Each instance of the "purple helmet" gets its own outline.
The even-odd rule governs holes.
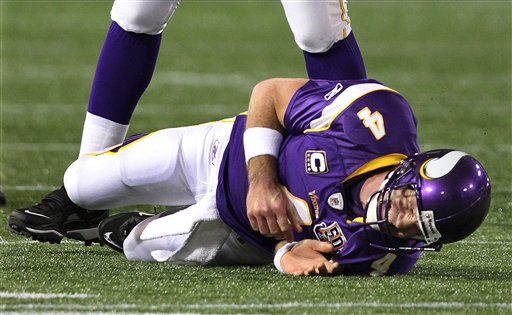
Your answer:
[[[373,221],[372,226],[386,233],[388,214],[391,203],[389,199],[392,190],[405,187],[410,187],[416,191],[417,207],[417,214],[423,236],[421,243],[410,248],[402,248],[389,241],[395,238],[386,236],[388,249],[397,250],[440,249],[440,245],[458,241],[472,234],[483,222],[489,210],[491,197],[491,187],[489,177],[481,164],[473,157],[461,151],[442,149],[421,153],[402,161],[399,166],[388,174],[375,199],[376,205],[374,214],[370,214],[367,207],[367,221]]]

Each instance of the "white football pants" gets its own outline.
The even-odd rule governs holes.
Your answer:
[[[302,50],[312,53],[325,52],[336,42],[347,37],[351,33],[350,19],[348,15],[347,0],[300,1],[292,0],[281,0],[291,30],[297,44]],[[111,18],[126,31],[154,35],[162,32],[179,4],[180,0],[115,0],[111,12]]]
[[[179,4],[180,0],[115,0],[111,12],[111,19],[117,23],[120,27],[129,32],[149,34],[150,35],[156,35],[161,33],[166,26],[170,18]]]
[[[308,1],[286,0],[281,0],[286,16],[288,22],[298,46],[303,50],[312,53],[319,53],[326,52],[334,43],[347,37],[351,31],[350,19],[348,15],[347,0],[326,0],[318,1],[314,0]]]
[[[129,260],[168,262],[179,264],[200,265],[211,264],[230,265],[247,264],[258,265],[271,263],[272,257],[239,238],[237,234],[220,219],[216,206],[215,195],[220,164],[232,130],[233,120],[226,120],[189,127],[165,129],[145,135],[102,152],[89,154],[81,157],[68,168],[64,177],[64,184],[71,200],[78,205],[87,209],[106,209],[139,204],[182,205],[192,205],[187,208],[174,214],[163,217],[153,217],[137,225],[124,242],[124,253]]]
[[[64,184],[72,201],[83,208],[94,210],[99,209],[108,209],[139,204],[172,205],[188,205],[197,203],[202,197],[216,189],[220,164],[232,127],[232,121],[227,120],[188,127],[163,129],[146,135],[136,140],[119,145],[102,152],[85,154],[69,166],[64,176]]]

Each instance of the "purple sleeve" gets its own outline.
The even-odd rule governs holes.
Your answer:
[[[309,128],[309,125],[312,120],[319,117],[325,106],[329,105],[330,102],[326,101],[323,96],[325,94],[331,89],[336,86],[337,83],[333,81],[317,80],[310,80],[299,89],[298,89],[290,101],[285,114],[284,121],[285,129],[291,134],[302,134],[305,130]]]
[[[371,276],[390,275],[400,275],[409,273],[416,263],[420,256],[420,252],[415,252],[403,254],[395,254],[373,247],[368,244],[368,239],[363,229],[363,227],[349,237],[344,247],[335,254],[332,258],[341,264],[345,274],[350,274]],[[405,240],[403,242],[409,242]]]

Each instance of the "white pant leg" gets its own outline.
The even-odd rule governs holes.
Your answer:
[[[304,1],[290,0],[281,0],[287,19],[297,44],[303,50],[312,53],[319,53],[327,51],[336,42],[347,37],[351,33],[350,19],[348,15],[347,0]]]
[[[162,217],[158,215],[142,222],[133,229],[125,240],[123,246],[125,256],[131,261],[150,261],[167,262],[176,264],[197,265],[264,265],[272,262],[273,256],[244,241],[228,226],[221,220],[216,209],[215,193],[205,197],[196,204],[176,213]]]
[[[232,126],[232,122],[216,122],[191,127],[164,129],[145,136],[135,141],[95,155],[86,155],[81,157],[68,168],[64,177],[64,184],[72,201],[83,208],[92,209],[107,209],[137,204],[180,205],[193,204],[203,196],[216,189],[218,172],[223,153],[228,142]]]
[[[216,193],[213,191],[200,199],[197,203],[171,215],[153,217],[142,222],[133,229],[125,240],[123,246],[123,251],[129,260],[153,261],[192,265],[205,265],[212,261],[230,234],[231,230],[220,218],[216,205]]]
[[[140,236],[149,223],[159,218],[159,214],[147,219],[140,223],[132,230],[123,243],[123,251],[128,260],[133,261],[148,261],[153,262],[157,260],[150,254],[154,251],[166,249],[172,251],[174,251],[182,246],[182,245],[186,240],[188,236],[187,234],[170,237],[171,236],[147,240],[141,240]]]
[[[160,34],[166,26],[168,21],[177,7],[180,1],[178,0],[115,0],[111,12],[111,19],[117,23],[120,27],[129,32],[142,33],[152,35]]]

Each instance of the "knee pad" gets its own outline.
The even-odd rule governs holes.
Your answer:
[[[135,0],[115,0],[111,12],[111,19],[117,23],[120,27],[129,32],[140,33],[152,35],[156,35],[161,33],[167,24],[168,21],[174,12],[179,3],[179,0],[153,0],[149,1]]]
[[[135,143],[130,143],[124,148],[117,153],[117,164],[120,178],[123,183],[130,187],[151,186],[169,182],[174,176],[182,174],[176,174],[178,161],[179,149],[175,143],[166,138],[164,134],[159,132],[147,135]],[[171,185],[170,182],[164,185]]]
[[[168,149],[163,145],[151,148],[142,142],[137,145],[128,147],[121,151],[116,153],[108,151],[96,156],[85,156],[80,158],[68,167],[64,176],[64,184],[71,200],[79,206],[90,210],[111,208],[134,204],[160,204],[160,198],[167,200],[169,189],[176,189],[175,185],[182,189],[185,185],[178,179],[182,177],[180,172],[175,172],[178,154]],[[129,151],[137,151],[133,154],[125,154]]]

